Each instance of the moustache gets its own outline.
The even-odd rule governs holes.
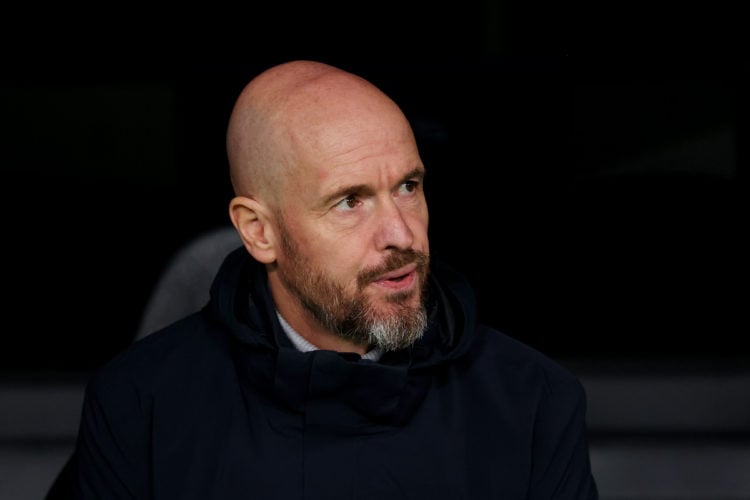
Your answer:
[[[412,249],[395,250],[388,254],[382,264],[368,268],[359,273],[358,280],[359,287],[363,287],[381,275],[395,270],[412,263],[416,263],[417,267],[417,273],[421,276],[425,276],[429,265],[429,255]]]

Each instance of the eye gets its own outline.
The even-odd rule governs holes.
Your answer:
[[[406,181],[401,185],[399,189],[406,193],[412,193],[416,192],[417,188],[418,188],[419,182],[415,181]]]
[[[338,203],[336,204],[335,208],[339,210],[346,211],[350,211],[359,206],[362,202],[354,195],[349,195]]]

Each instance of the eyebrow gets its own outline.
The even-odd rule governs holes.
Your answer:
[[[347,185],[340,188],[324,198],[323,204],[327,205],[346,195],[353,193],[370,193],[372,190],[367,184],[355,184],[353,185]],[[416,167],[401,178],[396,184],[401,184],[407,181],[416,179],[421,182],[423,181],[425,174],[425,170],[420,167]]]

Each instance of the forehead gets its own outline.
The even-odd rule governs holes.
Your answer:
[[[287,180],[287,208],[294,205],[310,210],[323,212],[342,197],[353,193],[362,195],[391,190],[406,179],[419,176],[424,169],[414,141],[405,137],[397,138],[387,135],[371,134],[364,140],[350,142],[343,140],[332,147],[321,149],[320,154],[298,159],[292,173]]]
[[[422,167],[416,143],[410,129],[401,127],[382,127],[348,126],[344,125],[327,129],[319,135],[307,158],[310,162],[307,167],[315,176],[315,180],[322,185],[333,183],[351,182],[358,178],[362,180],[376,178],[400,179],[416,167]]]
[[[304,100],[294,99],[293,112],[283,114],[283,129],[290,154],[291,180],[300,194],[320,196],[346,185],[370,185],[374,183],[392,183],[402,179],[416,168],[422,167],[415,139],[410,125],[398,106],[384,95],[367,88],[362,91],[355,89],[351,95],[338,95],[339,99],[332,99],[329,93],[324,100],[317,94]]]

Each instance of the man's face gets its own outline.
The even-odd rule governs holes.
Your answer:
[[[396,126],[366,128],[350,125],[342,136],[341,130],[327,130],[302,157],[306,163],[287,180],[281,211],[276,214],[278,237],[277,268],[280,282],[305,310],[307,314],[332,333],[360,345],[368,345],[392,350],[411,345],[421,334],[426,324],[425,287],[429,264],[429,253],[427,232],[428,214],[423,187],[424,170],[411,132],[406,123],[396,122]]]

